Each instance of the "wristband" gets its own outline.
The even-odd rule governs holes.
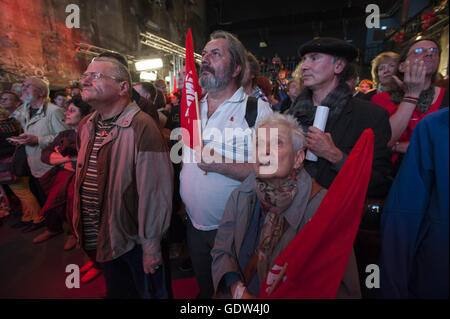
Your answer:
[[[410,96],[404,96],[404,98],[409,99],[417,100],[418,102],[419,98]]]
[[[418,100],[408,98],[404,98],[403,97],[402,102],[404,102],[416,105],[418,102]]]
[[[245,289],[245,287],[242,282],[239,282],[235,290],[232,298],[235,299],[241,299]]]

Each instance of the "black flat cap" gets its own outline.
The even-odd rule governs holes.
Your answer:
[[[300,48],[299,52],[302,57],[307,53],[314,52],[324,53],[332,55],[346,58],[350,62],[358,57],[358,49],[351,44],[343,40],[335,38],[324,37],[320,37],[312,40],[306,43]]]

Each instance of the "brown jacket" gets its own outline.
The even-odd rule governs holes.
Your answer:
[[[110,261],[124,254],[134,248],[136,244],[145,243],[148,248],[147,254],[157,254],[160,250],[160,240],[169,227],[172,205],[173,181],[173,170],[166,145],[158,128],[153,120],[134,103],[130,103],[117,120],[114,126],[103,142],[98,152],[97,161],[98,184],[101,219],[98,237],[96,261],[101,262]],[[95,125],[100,115],[95,112],[82,120],[79,125],[77,140],[78,153],[74,195],[74,209],[73,224],[76,236],[83,248],[83,229],[81,219],[80,189],[86,174],[89,156],[93,148],[95,133]]]

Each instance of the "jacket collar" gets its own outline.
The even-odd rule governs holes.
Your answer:
[[[119,117],[114,124],[117,126],[122,127],[129,127],[134,117],[140,110],[139,106],[134,102],[130,102],[124,109]],[[93,125],[100,119],[100,114],[96,111],[89,117],[88,122],[90,122],[92,126]]]
[[[302,220],[307,207],[312,187],[312,179],[305,169],[302,169],[298,175],[298,192],[294,199],[291,205],[283,214],[290,226],[296,229],[298,228],[300,223]],[[255,188],[256,176],[254,172],[239,186],[239,191],[246,194],[243,196],[252,196],[256,197],[256,193]]]
[[[43,102],[39,108],[38,109],[36,113],[36,115],[44,113],[44,115],[47,108],[47,102],[43,101]],[[25,111],[26,109],[26,111],[28,115],[31,108],[31,105],[29,103],[25,103],[24,106]]]

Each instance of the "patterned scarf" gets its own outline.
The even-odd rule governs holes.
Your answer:
[[[420,112],[424,113],[428,112],[429,109],[433,101],[434,97],[435,89],[433,85],[429,85],[431,86],[427,89],[422,91],[419,97],[419,100],[416,106],[416,107]],[[393,104],[399,105],[401,102],[403,98],[404,94],[403,90],[399,89],[395,90],[394,90],[390,92],[391,99],[390,97],[390,100],[395,103]]]
[[[291,205],[298,191],[297,178],[298,172],[293,171],[282,185],[277,188],[273,187],[263,180],[256,178],[256,194],[261,204],[262,211],[267,214],[263,224],[257,250],[258,256],[258,261],[257,268],[259,273],[266,274],[269,270],[269,266],[270,257],[274,249],[287,228],[287,223],[282,213]]]
[[[312,91],[308,88],[303,90],[294,102],[289,112],[291,114],[299,121],[305,132],[307,131],[308,127],[312,125],[315,117],[315,111],[317,107],[313,105],[312,96]],[[351,88],[344,82],[339,82],[338,86],[329,93],[324,100],[320,102],[320,105],[327,106],[330,108],[328,119],[328,123],[334,122],[340,114],[344,107],[348,102],[352,96]]]

